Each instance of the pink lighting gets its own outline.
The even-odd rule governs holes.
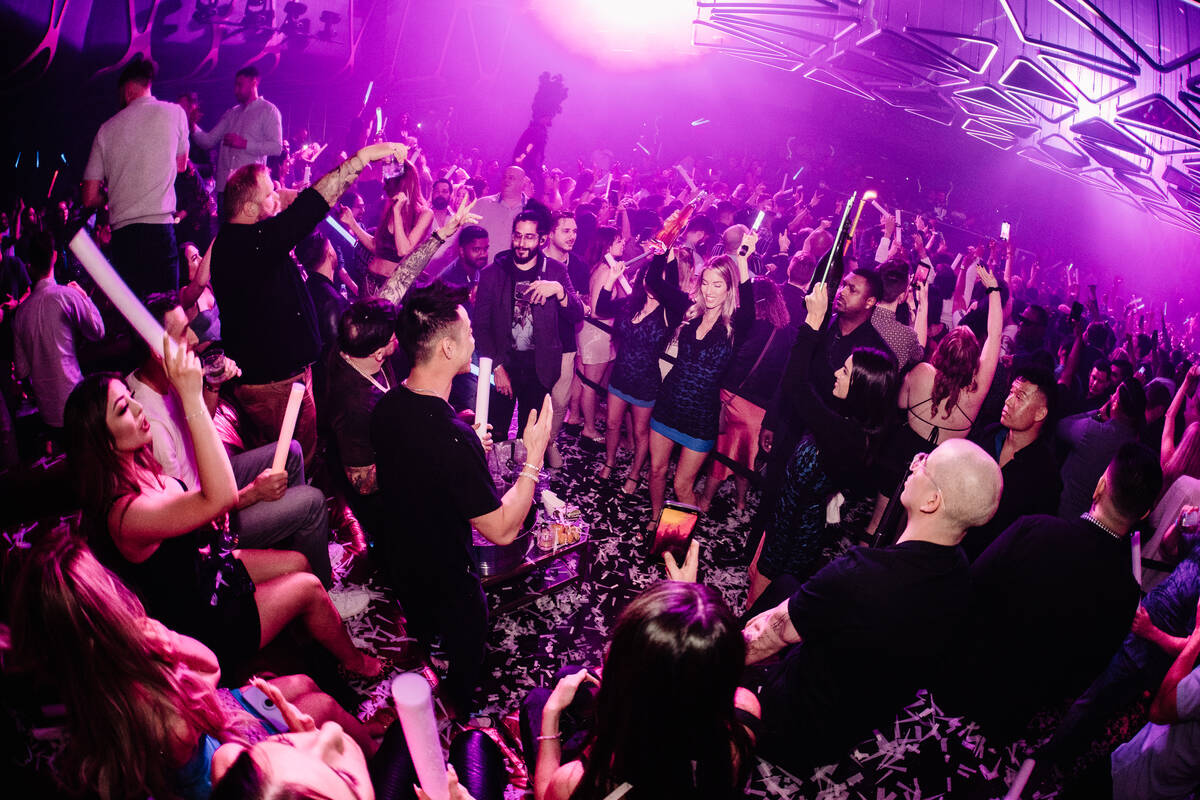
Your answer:
[[[548,32],[576,52],[586,55],[611,69],[637,69],[695,59],[700,53],[692,44],[692,23],[696,15],[696,3],[692,0],[530,0],[529,7],[533,15]]]

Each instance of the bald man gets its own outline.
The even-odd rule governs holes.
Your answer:
[[[1117,651],[1130,628],[1138,604],[1139,588],[1132,575],[1129,536],[1131,529],[1150,512],[1161,488],[1162,475],[1157,454],[1134,442],[1122,445],[1096,484],[1090,508],[1080,516],[1066,519],[1045,515],[1022,516],[985,549],[971,567],[972,594],[971,612],[951,677],[933,692],[943,708],[964,713],[982,725],[987,736],[1008,739],[1020,734],[1036,710],[1077,696],[1097,677]]]
[[[481,217],[478,224],[488,232],[488,263],[492,262],[499,253],[509,249],[514,219],[523,209],[528,199],[523,193],[526,176],[525,172],[520,166],[511,165],[503,171],[501,191],[497,194],[479,198],[472,211]]]
[[[966,611],[969,592],[967,560],[959,545],[967,529],[987,522],[997,509],[1002,487],[1000,468],[980,447],[958,438],[914,459],[900,499],[909,521],[897,544],[881,549],[854,548],[825,567],[778,605],[754,617],[746,627],[747,664],[755,664],[783,650],[780,662],[749,669],[743,684],[756,691],[762,704],[764,732],[759,743],[759,755],[793,772],[838,759],[879,725],[887,722],[930,681]],[[765,596],[779,597],[784,586],[777,580]]]

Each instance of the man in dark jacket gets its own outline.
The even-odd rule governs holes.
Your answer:
[[[506,439],[515,405],[519,409],[517,437],[521,437],[529,411],[539,409],[545,396],[557,381],[562,369],[562,346],[559,334],[560,318],[573,327],[583,319],[583,306],[573,288],[566,268],[562,263],[546,257],[541,250],[547,234],[543,220],[536,212],[524,211],[513,220],[512,249],[501,253],[480,275],[472,326],[475,333],[477,354],[493,359],[495,386],[500,396],[492,401],[489,417],[496,439]]]

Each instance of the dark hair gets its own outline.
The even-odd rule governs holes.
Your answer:
[[[394,304],[381,298],[371,298],[354,302],[341,316],[338,326],[338,349],[351,357],[362,358],[370,355],[380,348],[386,346],[396,330],[397,312]]]
[[[488,233],[486,229],[478,225],[469,225],[461,229],[458,235],[458,242],[460,246],[467,246],[479,240],[488,238]]]
[[[773,328],[781,329],[787,327],[791,321],[786,303],[777,284],[767,277],[761,276],[753,279],[752,285],[755,301],[755,311],[756,319],[769,321]]]
[[[590,241],[584,260],[589,269],[593,271],[606,261],[604,257],[621,233],[616,227],[605,225],[597,228]]]
[[[1047,413],[1042,425],[1042,432],[1052,429],[1057,409],[1058,387],[1053,371],[1032,365],[1024,365],[1017,368],[1014,372],[1013,379],[1022,381],[1035,387],[1042,396]]]
[[[120,74],[117,86],[122,87],[131,82],[140,84],[144,86],[149,86],[153,80],[157,71],[155,62],[147,58],[137,58],[126,65]]]
[[[633,783],[641,797],[725,797],[741,786],[741,777],[751,765],[748,737],[735,716],[734,697],[745,660],[745,647],[738,622],[714,588],[695,583],[661,582],[641,594],[624,609],[615,625],[596,702],[596,719],[590,734],[584,773],[572,797],[581,800],[601,800],[623,781]]]
[[[309,273],[315,273],[324,260],[326,253],[327,237],[320,230],[315,230],[298,243],[295,248],[295,255],[301,266]]]
[[[516,232],[517,225],[522,222],[531,222],[535,223],[538,235],[541,236],[547,235],[548,231],[547,226],[549,224],[546,216],[532,210],[526,209],[517,214],[514,218],[512,226],[512,233]]]
[[[449,179],[443,178],[438,178],[433,181],[431,185],[431,189],[442,183],[446,184],[449,188],[453,189],[453,185]]]
[[[1095,360],[1092,365],[1093,369],[1099,369],[1111,377],[1111,362],[1107,359],[1102,357]]]
[[[1172,397],[1171,391],[1163,381],[1156,379],[1150,382],[1146,387],[1146,408],[1166,407],[1170,404]]]
[[[880,266],[878,272],[882,286],[881,293],[878,297],[879,301],[888,303],[896,301],[905,291],[909,283],[910,268],[908,262],[898,259],[893,259]]]
[[[868,437],[869,443],[874,443],[893,417],[898,388],[896,364],[890,354],[872,347],[855,347],[851,354],[852,368],[845,402],[848,416],[861,424]]]
[[[1133,363],[1126,358],[1119,357],[1112,359],[1111,364],[1112,367],[1120,372],[1119,379],[1122,383],[1133,378],[1134,370]]]
[[[560,222],[564,220],[570,220],[575,221],[575,214],[571,211],[560,210],[552,213],[549,230],[552,234],[556,230]]]
[[[124,495],[140,493],[140,489],[133,477],[126,472],[107,422],[108,391],[112,381],[125,382],[119,373],[105,372],[86,376],[74,387],[65,404],[63,437],[71,471],[77,486],[82,507],[90,522],[107,529],[107,514],[112,501]],[[138,465],[156,474],[162,471],[148,446],[135,455]]]
[[[868,296],[876,299],[877,301],[882,300],[884,293],[883,283],[879,271],[865,267],[861,267],[854,270],[851,274],[864,278],[867,284],[867,290]]]
[[[702,215],[696,215],[691,218],[687,227],[686,232],[698,231],[703,232],[710,238],[714,236],[716,231],[714,223],[708,216]]]
[[[35,229],[30,237],[29,246],[30,257],[29,272],[31,278],[41,279],[51,274],[57,254],[55,241],[51,231],[43,229]]]
[[[1116,391],[1120,412],[1134,422],[1136,428],[1143,425],[1146,405],[1146,398],[1145,391],[1141,384],[1134,378],[1127,378],[1121,382]]]
[[[816,269],[816,261],[809,252],[799,251],[789,259],[787,270],[787,277],[788,281],[797,285],[805,284],[812,279]]]
[[[230,765],[219,781],[213,783],[209,800],[263,800],[269,796],[271,800],[329,800],[328,796],[301,784],[288,782],[286,775],[274,776],[279,780],[273,781],[259,765],[251,754],[250,747],[245,747]]]
[[[465,287],[451,286],[438,279],[427,286],[412,289],[407,295],[396,322],[396,332],[401,346],[415,366],[426,362],[431,356],[439,336],[444,333],[445,329],[459,320],[458,307],[466,303],[469,295]]]
[[[258,79],[260,75],[259,71],[254,65],[248,65],[238,70],[235,74],[235,78],[244,77],[254,79]]]
[[[226,184],[225,191],[225,216],[228,221],[238,214],[246,203],[251,202],[258,187],[258,176],[267,170],[266,166],[256,163],[241,166],[231,174]]]
[[[1158,454],[1136,442],[1126,442],[1119,450],[1108,467],[1108,485],[1109,497],[1117,513],[1131,523],[1141,519],[1153,506],[1162,488],[1163,475]]]

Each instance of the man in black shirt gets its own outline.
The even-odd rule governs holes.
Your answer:
[[[314,305],[290,252],[315,227],[368,163],[394,156],[402,162],[407,155],[406,146],[380,142],[364,148],[311,186],[293,197],[285,210],[266,168],[254,163],[234,171],[225,187],[225,207],[228,217],[212,246],[212,287],[220,305],[223,343],[227,352],[243,369],[243,382],[233,390],[242,408],[248,444],[256,446],[277,440],[292,383],[301,381],[306,388],[294,436],[303,448],[306,464],[310,464],[316,448],[316,423],[312,387],[311,365],[320,354],[321,342]]]
[[[958,546],[967,528],[986,522],[994,512],[1001,492],[1000,468],[977,446],[960,438],[943,443],[927,456],[918,454],[900,497],[909,521],[897,544],[880,549],[855,548],[826,566],[784,601],[753,618],[746,627],[747,664],[755,664],[788,647],[779,662],[751,671],[745,684],[756,691],[762,704],[764,732],[758,746],[763,757],[793,772],[837,759],[922,688],[945,653],[955,626],[965,614],[969,591],[967,560]],[[770,605],[774,584],[760,603]]]
[[[494,544],[508,544],[516,538],[528,513],[549,438],[552,414],[550,399],[529,415],[524,438],[528,459],[514,485],[500,497],[486,465],[485,447],[490,446],[490,436],[481,437],[456,416],[448,401],[453,377],[469,369],[475,342],[465,307],[466,289],[437,282],[410,291],[399,314],[396,335],[414,365],[406,381],[392,389],[376,404],[371,423],[371,441],[376,455],[377,477],[388,525],[377,536],[385,565],[404,609],[411,633],[424,643],[439,634],[451,667],[442,686],[452,711],[461,717],[471,711],[472,697],[482,675],[487,631],[487,615],[472,538],[472,527]]]
[[[939,702],[956,713],[960,710],[986,727],[988,734],[1007,737],[1019,734],[1035,710],[1082,692],[1108,663],[1129,630],[1138,602],[1139,588],[1132,575],[1128,534],[1132,527],[1148,514],[1161,487],[1162,477],[1157,455],[1132,441],[1122,445],[1097,484],[1090,510],[1073,520],[1040,515],[1020,518],[989,546],[971,567],[972,594],[971,613],[944,689],[936,689]]]
[[[989,426],[975,440],[1002,466],[1003,490],[998,511],[987,524],[971,529],[964,538],[963,547],[970,561],[974,561],[999,535],[1021,516],[1056,513],[1062,486],[1052,446],[1041,434],[1053,418],[1052,404],[1057,394],[1057,385],[1049,372],[1031,366],[1018,370],[1002,409],[999,423]]]

